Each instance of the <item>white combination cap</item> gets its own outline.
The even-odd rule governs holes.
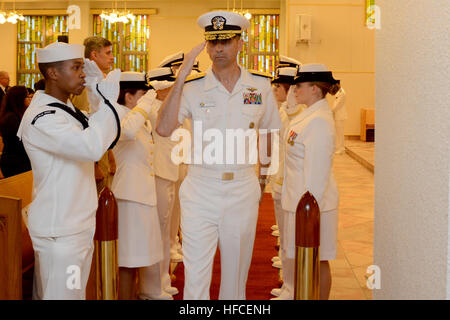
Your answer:
[[[181,51],[174,54],[168,56],[163,59],[162,61],[158,66],[158,68],[170,67],[181,64],[183,61],[184,57],[184,53]]]
[[[294,83],[307,82],[327,82],[333,84],[339,83],[339,81],[333,78],[332,72],[323,64],[319,64],[306,64],[301,66],[297,76],[294,81]]]
[[[205,34],[205,40],[225,40],[230,39],[240,34],[247,29],[250,25],[249,21],[242,15],[234,12],[228,11],[217,10],[203,14],[198,18],[197,22],[200,27],[205,29],[204,36]]]
[[[139,72],[132,72],[128,71],[126,72],[122,72],[120,78],[120,88],[121,90],[126,89],[140,89],[147,90],[152,88],[148,84],[146,78],[145,73]]]
[[[297,68],[293,67],[282,67],[276,69],[276,73],[274,79],[273,77],[272,83],[285,83],[292,84],[295,77],[296,77],[297,73]]]
[[[158,68],[151,70],[147,73],[147,80],[152,86],[155,90],[162,90],[170,87],[173,85],[176,78],[173,73],[173,71],[170,67],[167,67],[163,68]]]
[[[40,48],[36,49],[37,59],[37,63],[49,63],[68,60],[82,58],[84,58],[84,46],[79,44],[69,44],[62,42],[56,42],[46,46],[45,48]]]
[[[279,59],[278,67],[293,67],[302,66],[302,63],[297,60],[293,58],[288,57],[280,54]]]

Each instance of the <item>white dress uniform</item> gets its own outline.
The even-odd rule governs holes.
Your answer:
[[[334,117],[335,122],[336,134],[336,153],[342,153],[345,151],[344,142],[344,125],[347,118],[347,113],[345,105],[346,99],[346,93],[342,86],[335,96],[335,100],[332,109]]]
[[[33,295],[33,299],[84,299],[87,281],[89,274],[93,251],[93,238],[95,230],[95,215],[98,204],[94,172],[94,162],[98,161],[112,143],[118,132],[116,119],[111,109],[103,103],[100,103],[99,110],[88,119],[88,127],[84,129],[80,121],[66,111],[48,105],[52,103],[64,104],[72,111],[76,110],[70,101],[63,102],[41,91],[37,91],[30,105],[24,113],[17,135],[22,141],[31,162],[33,173],[33,200],[29,208],[28,226],[35,253],[35,269]],[[70,52],[74,46],[55,42],[38,52],[38,63],[79,58],[83,57],[84,47],[80,46],[78,56],[73,56]],[[80,274],[80,281],[75,281],[73,286],[67,286],[69,276]],[[61,59],[48,61],[42,58],[51,56],[54,52]]]
[[[149,118],[152,124],[155,147],[155,156],[153,162],[156,178],[156,188],[158,212],[162,237],[162,247],[163,257],[160,264],[161,282],[161,286],[163,290],[170,294],[175,294],[179,292],[176,288],[171,286],[171,281],[169,273],[170,263],[170,230],[171,216],[173,211],[175,196],[175,184],[178,179],[179,166],[171,161],[171,153],[177,142],[172,141],[170,137],[163,137],[158,134],[155,129],[159,111],[163,101],[155,99],[152,104]],[[170,88],[173,84],[175,80],[174,74],[171,68],[171,62],[177,63],[182,61],[183,55],[174,55],[171,60],[162,61],[167,66],[151,70],[147,75],[147,79],[157,92]]]
[[[306,107],[305,105],[289,106],[287,101],[282,104],[279,110],[283,126],[282,130],[280,132],[280,148],[279,150],[280,154],[279,169],[277,173],[271,177],[272,196],[274,203],[274,210],[277,223],[279,227],[279,237],[280,241],[279,256],[283,270],[282,275],[283,285],[281,289],[272,290],[272,294],[279,296],[286,287],[286,283],[290,281],[286,281],[286,276],[293,272],[289,269],[293,267],[286,261],[286,249],[287,245],[286,240],[286,227],[288,212],[282,208],[281,199],[284,176],[285,146],[286,148],[284,137],[290,122],[295,120]]]
[[[184,299],[209,299],[209,288],[211,279],[212,265],[218,242],[221,254],[221,274],[220,299],[245,299],[245,287],[251,260],[258,213],[258,205],[261,195],[259,183],[255,173],[254,165],[248,162],[249,153],[246,147],[245,164],[237,164],[234,158],[232,164],[194,164],[189,165],[188,174],[180,187],[181,221],[185,275]],[[193,149],[205,150],[205,146],[195,146],[200,138],[197,125],[201,125],[204,131],[210,129],[217,130],[226,138],[226,129],[279,129],[281,124],[270,83],[267,78],[254,75],[241,67],[241,74],[231,94],[217,79],[210,68],[205,76],[185,85],[183,93],[178,120],[181,124],[185,118],[192,118],[194,137]],[[223,159],[232,151],[224,147]]]
[[[163,257],[161,265],[162,287],[165,289],[171,286],[170,276],[168,272],[170,264],[170,226],[171,218],[174,206],[175,196],[175,184],[179,176],[179,166],[175,164],[171,161],[171,153],[173,148],[178,142],[171,141],[170,137],[162,137],[154,129],[153,132],[155,147],[155,157],[153,163],[156,176],[156,189],[158,200],[158,210],[163,240]],[[155,128],[159,110],[163,102],[155,98],[150,116],[150,120],[153,128]]]
[[[118,144],[113,150],[117,165],[117,170],[112,186],[112,190],[117,199],[119,212],[119,230],[118,253],[119,266],[133,268],[153,265],[162,260],[162,246],[161,233],[158,214],[155,181],[155,175],[152,165],[154,154],[154,146],[152,136],[152,126],[139,111],[130,109],[124,106],[120,106],[119,113],[124,116],[121,123],[122,131]]]
[[[337,251],[338,207],[338,192],[333,172],[332,166],[335,147],[335,137],[333,116],[326,99],[322,99],[305,110],[291,122],[285,133],[284,140],[286,150],[285,157],[284,183],[282,189],[282,207],[286,212],[286,220],[284,224],[286,238],[285,245],[286,262],[283,269],[287,291],[293,299],[294,275],[295,241],[295,214],[297,206],[302,196],[306,191],[310,191],[317,201],[321,212],[320,221],[320,261],[335,259]]]
[[[282,262],[274,262],[273,266],[276,267],[278,263],[282,268],[284,245],[284,240],[283,228],[285,215],[281,206],[281,188],[283,183],[284,153],[284,147],[283,140],[284,132],[289,123],[290,119],[294,117],[301,112],[302,106],[297,104],[293,95],[292,85],[288,91],[286,99],[280,106],[279,109],[280,118],[283,125],[279,135],[279,164],[277,173],[270,177],[270,181],[272,192],[272,196],[274,203],[274,211],[279,235],[280,247],[278,255],[281,261]],[[272,81],[272,84],[291,84],[297,73],[297,69],[301,64],[301,63],[291,58],[284,56],[280,56],[280,60],[275,76]]]

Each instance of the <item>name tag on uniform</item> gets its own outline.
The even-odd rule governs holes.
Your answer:
[[[294,141],[297,136],[297,132],[296,134],[292,129],[289,133],[288,141],[287,142],[292,146],[294,146]]]
[[[243,101],[244,105],[261,105],[262,103],[262,94],[257,92],[244,92],[243,95]]]
[[[200,107],[203,108],[215,107],[216,106],[215,102],[200,102]]]

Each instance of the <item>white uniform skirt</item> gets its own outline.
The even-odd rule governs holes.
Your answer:
[[[159,220],[156,206],[150,206],[135,202],[117,199],[118,209],[118,262],[120,267],[126,267],[131,268],[149,266],[157,263],[162,260],[162,241]]]
[[[335,210],[325,211],[320,213],[320,244],[319,255],[320,261],[336,260],[337,250],[338,215],[338,209]],[[291,259],[295,258],[295,212],[286,212],[287,216],[284,223],[286,244],[286,256]]]

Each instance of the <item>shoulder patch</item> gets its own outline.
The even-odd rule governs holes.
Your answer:
[[[198,74],[191,75],[186,78],[185,83],[191,82],[205,77],[206,75],[206,73],[196,73]]]
[[[31,124],[34,125],[37,120],[42,117],[49,114],[55,114],[56,112],[56,110],[46,110],[48,111],[44,111],[36,115],[32,121]]]
[[[247,70],[252,74],[258,76],[264,77],[267,78],[272,79],[272,75],[268,73],[262,72],[255,70]]]

